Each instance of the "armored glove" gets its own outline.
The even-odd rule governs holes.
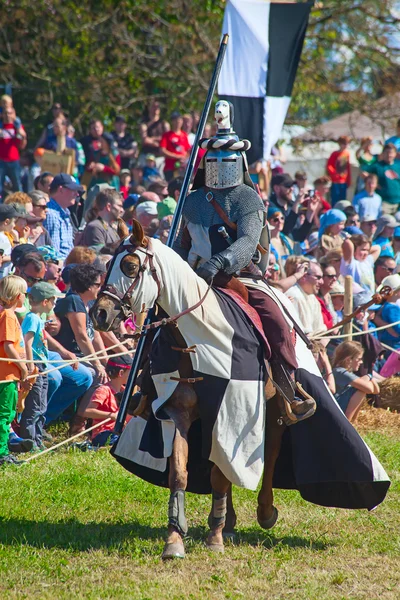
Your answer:
[[[200,266],[196,272],[201,277],[202,277],[209,285],[219,271],[224,271],[230,274],[234,273],[239,267],[236,257],[230,249],[225,250],[212,256],[207,262]]]

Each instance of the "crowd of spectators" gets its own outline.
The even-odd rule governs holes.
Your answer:
[[[198,123],[198,115],[172,113],[169,122],[163,119],[157,101],[151,104],[136,141],[124,117],[118,114],[110,132],[96,119],[89,124],[88,134],[78,141],[65,109],[59,104],[54,104],[51,117],[27,160],[28,137],[9,97],[0,98],[0,340],[0,372],[0,463],[18,463],[15,452],[40,451],[51,437],[46,427],[61,417],[69,419],[71,434],[84,430],[89,419],[95,425],[107,418],[111,420],[94,431],[92,443],[100,446],[112,440],[112,427],[118,411],[117,396],[126,382],[131,362],[132,342],[123,337],[133,323],[126,323],[117,334],[95,332],[88,312],[104,280],[107,265],[120,242],[129,232],[134,218],[140,222],[146,234],[166,242],[182,184],[182,177]],[[304,331],[314,340],[314,353],[327,384],[348,418],[354,421],[366,395],[379,395],[379,381],[397,372],[397,360],[386,361],[391,349],[400,349],[400,195],[400,120],[398,135],[384,143],[380,155],[371,154],[371,139],[362,140],[357,156],[361,167],[355,191],[350,197],[350,170],[349,138],[338,139],[339,147],[327,161],[326,170],[311,185],[306,172],[286,173],[275,154],[268,193],[263,195],[272,246],[266,278],[292,300]],[[354,307],[366,304],[380,286],[389,285],[396,292],[386,301],[357,314],[356,326],[365,333],[357,342],[341,340],[344,305],[344,277],[351,274]],[[42,151],[60,152],[60,146],[74,151],[74,168],[71,174],[40,171]],[[207,125],[207,136],[212,132],[212,125]]]

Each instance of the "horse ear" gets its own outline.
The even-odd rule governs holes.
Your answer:
[[[144,231],[141,225],[137,220],[133,219],[132,224],[132,233],[130,239],[131,243],[134,245],[138,246],[142,246],[146,245],[146,238],[144,232]]]

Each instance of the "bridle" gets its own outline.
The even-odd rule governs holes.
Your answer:
[[[150,272],[157,286],[158,292],[157,297],[160,295],[161,285],[154,263],[154,253],[152,249],[152,245],[151,238],[147,238],[147,247],[143,246],[131,244],[121,244],[117,249],[112,260],[104,283],[99,292],[99,297],[101,294],[109,297],[114,300],[118,301],[125,319],[129,318],[132,314],[132,310],[130,302],[135,290],[141,281],[142,275],[147,269],[149,265]],[[138,275],[134,278],[128,290],[123,294],[116,289],[113,285],[108,283],[109,278],[117,258],[122,252],[127,252],[130,256],[139,251],[145,254],[145,258],[143,262],[139,267]],[[196,304],[171,317],[164,318],[158,321],[143,326],[139,332],[132,335],[125,335],[125,337],[136,338],[144,335],[148,330],[171,324],[177,325],[178,319],[196,309],[203,304],[212,286],[212,281],[207,288],[205,293]]]
[[[132,312],[130,302],[135,291],[140,282],[142,277],[148,266],[151,274],[157,286],[158,291],[157,298],[161,290],[161,283],[159,279],[157,271],[154,264],[154,253],[152,249],[151,239],[147,239],[147,247],[131,244],[121,244],[117,249],[112,260],[104,283],[99,292],[99,295],[105,295],[119,302],[124,317],[128,318]],[[137,252],[141,252],[146,255],[143,262],[139,267],[138,273],[125,293],[119,292],[114,285],[108,283],[109,279],[118,256],[123,252],[127,252],[127,254],[132,256]]]

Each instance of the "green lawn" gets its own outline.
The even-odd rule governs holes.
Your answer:
[[[191,536],[187,542],[188,557],[183,561],[164,564],[160,559],[165,532],[168,492],[151,486],[128,474],[104,451],[89,453],[74,451],[54,453],[23,466],[0,470],[0,598],[103,599],[109,598],[140,599],[234,599],[238,598],[261,599],[399,599],[400,593],[400,442],[395,434],[371,432],[366,439],[391,476],[393,482],[386,501],[374,512],[327,509],[305,503],[296,492],[277,491],[275,499],[281,516],[271,533],[263,532],[255,522],[256,497],[254,493],[235,489],[239,533],[236,542],[227,546],[224,556],[211,555],[203,544],[210,501],[208,497],[188,495],[187,508]]]

